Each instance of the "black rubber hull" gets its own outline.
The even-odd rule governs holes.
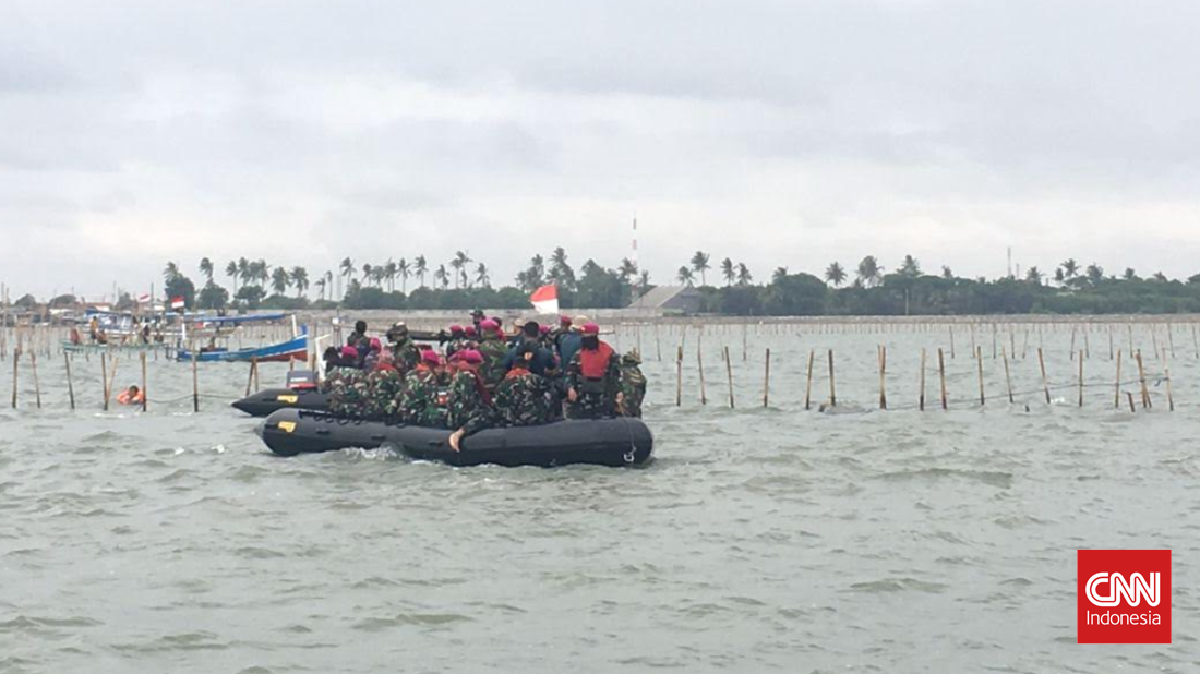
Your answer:
[[[328,395],[317,390],[295,390],[283,388],[267,389],[233,402],[231,406],[255,417],[265,417],[280,409],[301,409],[315,411],[328,411]]]
[[[589,464],[619,467],[644,464],[651,457],[653,441],[648,427],[639,419],[567,420],[536,426],[490,429],[467,437],[462,444],[462,452],[454,452],[446,443],[451,431],[414,426],[393,426],[377,422],[349,421],[334,418],[327,414],[288,409],[275,412],[268,417],[261,431],[264,442],[275,454],[283,456],[324,452],[348,447],[375,448],[385,445],[394,447],[410,458],[441,461],[454,466],[493,464],[504,466],[537,466],[548,467],[573,464]]]

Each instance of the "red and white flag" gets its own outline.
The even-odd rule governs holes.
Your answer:
[[[137,301],[138,304],[143,304],[147,303],[151,300],[149,293],[143,293],[138,296]]]
[[[558,314],[560,310],[556,285],[551,284],[540,287],[531,294],[530,300],[534,308],[541,314]]]
[[[171,298],[170,307],[172,309],[179,309],[184,307],[184,298],[181,296]]]

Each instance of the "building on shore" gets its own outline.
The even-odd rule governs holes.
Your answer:
[[[650,290],[644,295],[627,306],[626,311],[642,314],[659,315],[692,315],[698,313],[702,304],[702,294],[692,286],[658,286]]]

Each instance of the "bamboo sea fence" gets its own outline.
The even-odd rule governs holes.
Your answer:
[[[605,325],[606,339],[617,348],[638,350],[651,382],[651,404],[663,407],[701,406],[710,409],[808,411],[844,408],[923,411],[1034,405],[1133,411],[1171,411],[1200,397],[1200,316],[1063,317],[1004,316],[940,318],[868,318],[738,319],[727,317],[620,318]],[[15,410],[111,410],[120,377],[139,379],[147,400],[141,410],[190,408],[193,413],[218,408],[260,386],[260,370],[269,364],[177,363],[168,345],[136,353],[119,349],[73,352],[63,350],[67,327],[22,324],[0,328],[0,362],[8,361],[7,406]],[[250,325],[231,340],[230,347],[260,346],[289,338],[291,327]],[[177,386],[171,396],[159,385],[166,367],[190,376],[190,391]],[[719,404],[711,405],[705,362],[718,364]],[[332,326],[310,326],[310,334],[341,342],[339,330]],[[269,386],[282,384],[284,364],[272,363],[266,375]],[[437,330],[444,325],[408,319],[414,330]],[[212,371],[244,368],[239,378],[209,376]],[[316,364],[327,341],[313,344],[308,363]]]

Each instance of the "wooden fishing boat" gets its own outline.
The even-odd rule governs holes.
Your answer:
[[[303,327],[299,335],[284,342],[256,347],[249,347],[240,349],[216,348],[204,348],[197,350],[182,348],[178,351],[178,361],[188,361],[194,359],[199,362],[267,362],[296,360],[302,362],[307,361],[309,350],[309,338],[307,327]]]

